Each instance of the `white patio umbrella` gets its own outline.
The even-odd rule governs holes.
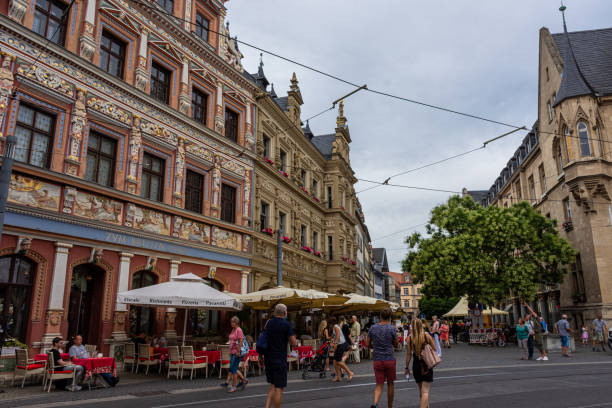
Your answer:
[[[158,284],[123,292],[117,293],[117,302],[127,304],[143,306],[154,306],[193,309],[228,310],[233,310],[238,311],[242,309],[242,303],[233,297],[217,290],[206,284],[204,280],[192,273],[187,273],[173,278],[169,281]],[[185,315],[183,334],[183,346],[185,342],[185,338],[187,319]]]

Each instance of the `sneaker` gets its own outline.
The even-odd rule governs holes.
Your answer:
[[[77,385],[73,387],[71,386],[67,386],[66,389],[67,391],[76,392],[74,391],[79,391],[83,388],[82,387]]]
[[[222,387],[228,387],[228,383],[226,382],[224,382],[219,385]]]
[[[241,383],[241,390],[243,390],[244,392],[244,390],[248,384],[248,380],[245,379],[243,383]]]
[[[539,357],[535,360],[540,361],[544,359],[541,357]]]
[[[549,360],[548,356],[546,356],[541,359],[544,361],[548,361]]]

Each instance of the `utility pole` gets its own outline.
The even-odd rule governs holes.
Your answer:
[[[277,232],[277,286],[282,286],[282,238],[283,230],[279,228]]]
[[[6,205],[8,196],[12,170],[14,161],[14,153],[16,141],[16,137],[13,135],[9,135],[6,139],[4,154],[2,164],[0,168],[0,239],[2,237],[6,207]]]

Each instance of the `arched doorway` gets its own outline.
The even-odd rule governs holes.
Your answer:
[[[9,337],[15,338],[25,343],[27,333],[33,283],[37,264],[28,258],[17,255],[0,257],[0,335],[2,338]]]
[[[197,309],[189,309],[189,318],[190,332],[192,336],[211,336],[220,334],[220,311],[215,310]],[[223,291],[223,285],[217,281],[204,278],[205,283],[217,290]]]
[[[147,335],[151,335],[154,333],[155,325],[156,309],[152,307],[134,306],[130,306],[130,333],[133,335],[137,335],[143,330]],[[153,285],[158,283],[158,279],[155,274],[144,269],[133,274],[131,285],[131,290]]]
[[[105,270],[93,264],[82,264],[75,267],[73,270],[70,289],[70,296],[68,310],[68,334],[69,338],[78,334],[82,335],[85,343],[90,344],[100,345],[101,341],[101,320],[103,304],[104,280]]]

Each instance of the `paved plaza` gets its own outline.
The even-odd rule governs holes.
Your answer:
[[[519,349],[512,345],[502,349],[460,344],[444,351],[443,362],[437,369],[431,395],[431,407],[515,407],[519,406],[542,407],[612,407],[612,391],[609,386],[612,375],[612,352],[593,353],[590,348],[579,348],[571,358],[562,358],[558,352],[553,352],[550,361],[519,361]],[[122,373],[120,384],[115,388],[72,393],[52,390],[51,394],[43,393],[40,385],[26,385],[25,389],[6,386],[2,388],[5,392],[0,395],[0,407],[59,407],[66,406],[81,407],[153,407],[160,408],[183,407],[265,407],[265,376],[252,376],[247,390],[228,395],[220,386],[218,378],[187,380],[168,380],[160,375],[135,375]],[[339,407],[344,405],[369,407],[374,386],[371,361],[366,360],[360,364],[350,366],[357,374],[351,383],[332,384],[329,378],[302,380],[301,372],[291,371],[282,407]],[[398,373],[395,407],[418,407],[418,395],[415,382],[404,380],[403,373]],[[398,371],[402,370],[405,353],[397,352]]]

